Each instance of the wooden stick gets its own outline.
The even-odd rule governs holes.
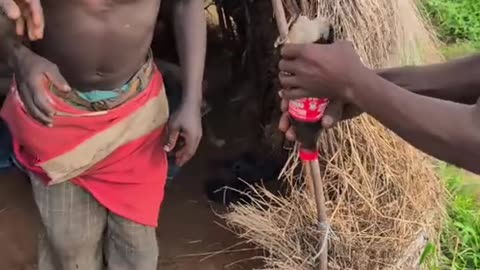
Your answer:
[[[320,171],[318,160],[313,160],[315,161],[306,162],[305,166],[306,172],[306,181],[308,181],[308,176],[312,176],[318,219],[318,224],[319,228],[323,233],[320,249],[319,258],[319,270],[328,270],[328,236],[329,228],[327,218],[323,188],[323,184]],[[288,33],[289,31],[282,0],[272,0],[272,5],[281,40],[284,42],[288,42]]]
[[[287,40],[289,30],[288,28],[288,24],[286,18],[285,11],[283,5],[282,0],[272,0],[272,5],[274,13],[274,17],[275,17],[279,34],[282,40],[285,41]]]
[[[310,165],[309,165],[307,161],[306,163],[305,161],[304,166],[305,183],[307,194],[310,198],[315,198],[315,193],[314,182]]]
[[[315,194],[316,206],[317,204],[318,221],[322,223],[326,222],[328,218],[326,212],[325,204],[325,200],[323,188],[323,182],[320,170],[320,168],[318,160],[314,161],[311,161],[307,163],[310,167],[310,172],[313,179],[314,190]]]
[[[320,255],[319,259],[320,265],[319,270],[328,270],[328,242],[329,232],[328,217],[326,211],[324,191],[323,186],[323,182],[321,174],[318,160],[313,161],[307,162],[307,166],[310,170],[310,175],[312,176],[314,188],[317,211],[317,214],[319,230],[323,233],[320,250]]]

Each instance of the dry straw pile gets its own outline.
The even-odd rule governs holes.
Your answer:
[[[358,270],[391,269],[415,269],[419,256],[427,240],[436,242],[440,217],[442,211],[442,191],[432,164],[432,160],[415,150],[369,117],[362,116],[325,133],[321,139],[322,158],[325,164],[323,169],[328,212],[333,233],[330,237],[329,269],[354,269]],[[251,204],[232,206],[232,211],[225,215],[228,224],[245,239],[264,250],[264,269],[311,270],[316,268],[315,263],[318,253],[319,233],[316,229],[316,213],[314,200],[304,188],[294,172],[300,166],[293,155],[280,178],[290,184],[291,192],[288,196],[276,196],[262,188],[256,188],[257,195]],[[321,11],[334,22],[342,38],[353,41],[364,62],[373,67],[403,64],[415,64],[440,61],[435,39],[428,26],[421,17],[414,0],[320,0]],[[296,14],[301,10],[316,11],[316,1],[301,3],[290,0],[285,0],[285,5],[290,14]]]

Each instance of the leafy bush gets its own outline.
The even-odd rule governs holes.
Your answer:
[[[445,180],[446,186],[452,196],[447,208],[448,216],[444,222],[442,230],[440,247],[437,253],[433,243],[429,244],[422,255],[422,262],[428,265],[429,270],[441,270],[445,269],[454,270],[469,270],[480,269],[480,209],[479,192],[480,184],[477,178],[471,179],[460,170],[452,166],[444,165],[441,169],[441,174]]]
[[[438,26],[441,37],[448,42],[469,41],[480,46],[480,4],[479,0],[425,0],[425,4],[426,10],[433,23]]]
[[[442,251],[443,263],[449,266],[450,269],[480,269],[480,211],[479,204],[476,192],[478,184],[472,183],[466,184],[464,178],[459,176],[451,171],[448,173],[446,168],[443,175],[448,175],[447,180],[447,186],[453,196],[452,202],[448,210],[449,220],[447,220],[442,236]]]

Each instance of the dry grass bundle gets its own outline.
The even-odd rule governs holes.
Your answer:
[[[441,202],[441,190],[432,167],[431,161],[391,134],[368,117],[362,117],[326,133],[322,139],[323,158],[328,158],[324,176],[328,212],[334,235],[331,239],[330,269],[413,269],[427,238],[436,241]],[[314,200],[295,177],[294,169],[299,165],[293,155],[283,175],[292,188],[292,193],[285,197],[278,196],[262,188],[255,189],[258,194],[251,205],[237,205],[225,216],[229,225],[237,230],[241,237],[266,250],[265,269],[309,270],[314,269],[321,234],[316,229],[316,212]]]
[[[333,269],[414,269],[427,237],[432,241],[437,241],[439,218],[442,212],[442,191],[430,159],[414,149],[369,117],[365,116],[343,123],[336,128],[325,133],[321,139],[322,158],[325,163],[324,172],[325,191],[329,216],[334,234],[331,239],[329,267]],[[231,212],[225,215],[228,224],[248,241],[264,249],[265,269],[306,270],[316,269],[315,262],[318,255],[319,233],[316,229],[316,211],[313,197],[308,194],[294,172],[298,165],[293,155],[281,176],[291,185],[291,194],[283,197],[273,194],[262,188],[254,189],[258,194],[251,204],[233,206]],[[435,62],[440,59],[435,40],[428,26],[422,19],[413,0],[344,0],[332,1],[320,0],[321,12],[335,22],[341,38],[352,40],[363,60],[372,67],[391,65]],[[315,10],[308,1],[304,3],[289,1],[285,5],[293,15],[301,9]]]
[[[426,63],[435,62],[442,58],[437,47],[438,42],[428,22],[424,20],[417,6],[417,0],[340,0],[334,1],[318,0],[282,0],[290,14],[303,14],[311,16],[315,16],[318,10],[322,16],[329,18],[336,27],[339,39],[351,40],[365,63],[373,67],[389,65]]]

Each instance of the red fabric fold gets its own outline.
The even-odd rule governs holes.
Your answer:
[[[164,128],[160,127],[149,134],[134,140],[118,148],[110,155],[71,181],[87,190],[105,207],[116,214],[136,222],[149,226],[157,226],[158,215],[163,198],[167,171],[167,160],[161,141]],[[129,102],[111,110],[107,114],[91,116],[81,116],[88,112],[72,107],[46,89],[46,93],[53,100],[55,109],[76,116],[54,116],[54,127],[46,127],[33,120],[26,112],[18,96],[15,85],[13,85],[0,114],[7,124],[12,134],[15,154],[19,162],[28,170],[36,174],[48,184],[49,178],[39,165],[44,162],[68,152],[98,133],[121,121],[153,98],[157,97],[163,90],[163,80],[161,74],[156,70],[147,88]]]

